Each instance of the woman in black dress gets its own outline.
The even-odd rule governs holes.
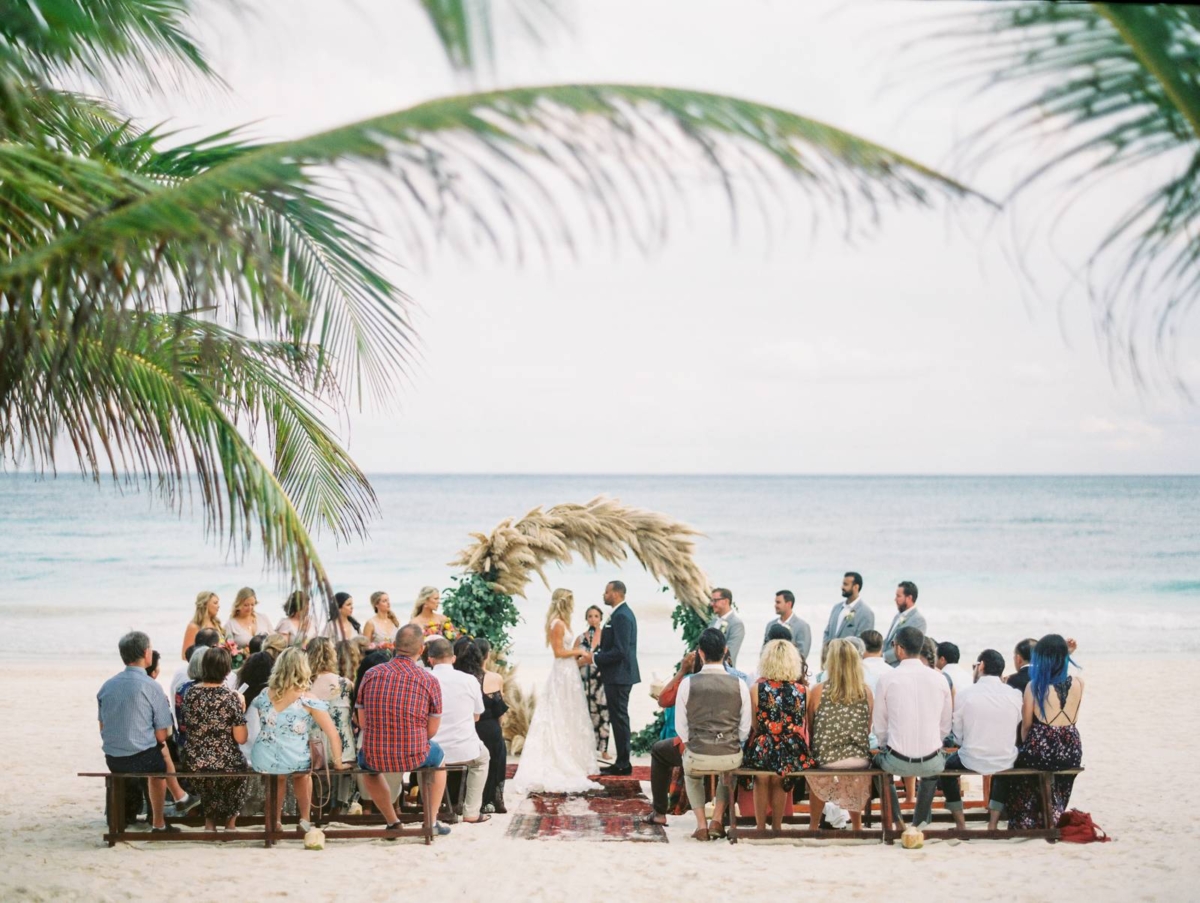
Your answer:
[[[467,637],[460,637],[455,643],[455,668],[476,677],[480,682],[483,695],[484,711],[476,723],[477,734],[488,750],[490,757],[490,763],[483,793],[483,812],[507,813],[503,797],[506,769],[506,750],[501,723],[501,718],[508,708],[502,697],[503,679],[497,672],[485,670],[485,665],[491,651],[490,643],[485,639],[473,640]]]

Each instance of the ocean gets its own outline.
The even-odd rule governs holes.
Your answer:
[[[367,539],[345,544],[323,543],[323,558],[336,589],[354,594],[360,620],[369,617],[369,594],[383,588],[402,615],[423,585],[449,586],[453,571],[446,564],[470,537],[535,506],[586,500],[600,493],[671,515],[701,530],[696,559],[714,584],[729,587],[748,629],[745,665],[772,614],[774,592],[791,588],[818,641],[846,570],[864,575],[863,595],[884,632],[895,612],[893,594],[899,580],[914,580],[932,637],[957,643],[966,659],[991,646],[1008,656],[1019,638],[1057,632],[1077,639],[1081,663],[1089,656],[1200,652],[1200,477],[508,476],[381,475],[373,478],[381,510]],[[262,612],[277,620],[288,586],[264,572],[254,550],[240,560],[230,556],[225,538],[206,538],[198,511],[171,512],[151,494],[61,475],[56,480],[11,474],[0,476],[0,530],[3,552],[0,591],[0,656],[11,659],[34,655],[116,656],[116,639],[129,628],[143,629],[173,662],[198,591],[209,588],[221,595],[223,619],[240,585],[256,587]],[[581,562],[549,577],[576,592],[576,628],[588,603],[598,602],[606,581],[618,576],[629,585],[629,602],[638,614],[644,679],[667,676],[680,648],[669,622],[672,598],[633,561],[593,571]],[[550,591],[536,582],[519,605],[526,620],[518,629],[512,658],[538,673],[549,664],[540,630]]]

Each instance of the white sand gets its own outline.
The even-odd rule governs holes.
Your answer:
[[[95,723],[94,691],[118,666],[108,661],[77,662],[51,668],[32,661],[6,664],[0,706],[7,727],[0,739],[0,826],[6,845],[0,864],[0,900],[333,900],[398,899],[499,901],[740,899],[776,893],[779,899],[916,900],[1115,900],[1196,899],[1200,894],[1200,833],[1191,798],[1184,744],[1200,734],[1200,715],[1192,701],[1195,660],[1088,660],[1087,691],[1081,722],[1087,772],[1078,780],[1073,800],[1116,838],[1115,843],[1078,846],[1031,841],[934,843],[917,852],[879,845],[816,845],[811,843],[691,842],[692,816],[671,820],[669,844],[555,843],[506,839],[504,815],[481,827],[462,825],[429,848],[410,842],[332,841],[324,852],[304,852],[297,841],[269,850],[250,844],[131,843],[109,849],[103,845],[102,781],[74,778],[75,772],[104,770]]]

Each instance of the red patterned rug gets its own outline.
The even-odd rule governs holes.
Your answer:
[[[512,818],[506,836],[522,839],[540,839],[574,841],[612,841],[667,842],[666,834],[661,826],[643,823],[642,818],[653,810],[635,777],[605,777],[598,778],[604,789],[580,794],[535,793],[523,800],[518,811]]]
[[[650,782],[650,768],[647,766],[633,766],[633,770],[631,775],[627,777],[617,778],[612,778],[602,775],[593,775],[590,779],[601,782],[607,782],[611,780],[630,780],[644,782]],[[517,763],[513,762],[509,762],[506,767],[506,779],[511,780],[514,776],[517,769]]]

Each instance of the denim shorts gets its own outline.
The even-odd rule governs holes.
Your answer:
[[[431,740],[429,744],[429,750],[424,761],[413,770],[424,768],[436,768],[442,764],[445,755],[439,744]],[[358,753],[357,762],[360,769],[374,773],[381,773],[380,769],[375,768],[366,761],[364,750],[360,749]]]

